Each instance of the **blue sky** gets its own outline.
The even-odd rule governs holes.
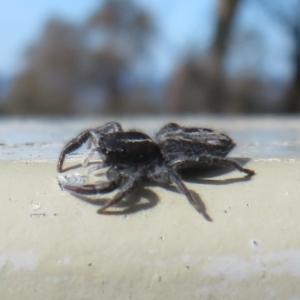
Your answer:
[[[46,0],[42,1],[38,0],[2,0],[0,14],[0,75],[5,76],[9,76],[17,72],[22,58],[22,54],[25,48],[37,38],[46,20],[53,15],[62,17],[71,21],[78,22],[84,22],[85,18],[90,14],[93,9],[100,2],[96,0],[75,0],[77,1],[67,0],[62,1],[60,0]]]
[[[151,72],[158,70],[161,76],[167,75],[181,56],[195,47],[205,49],[210,45],[213,34],[215,21],[213,16],[217,0],[139,0],[135,0],[139,5],[148,9],[154,19],[159,34],[156,40],[156,44],[153,48],[155,59]],[[60,16],[75,23],[83,23],[86,19],[102,1],[96,0],[78,0],[74,1],[68,0],[51,0],[2,0],[0,15],[0,77],[9,77],[17,73],[21,65],[23,53],[27,46],[37,39],[46,21],[52,16]],[[244,4],[249,6],[242,10],[238,18],[237,35],[241,36],[251,28],[260,30],[263,46],[267,55],[263,57],[255,57],[251,52],[251,45],[247,48],[247,41],[245,41],[245,54],[248,50],[249,61],[245,68],[254,65],[259,65],[261,72],[266,72],[267,76],[280,77],[290,77],[292,67],[290,63],[290,59],[292,44],[286,33],[267,17],[252,0],[245,0]],[[240,55],[235,55],[234,49],[226,67],[233,72],[238,72],[244,61],[244,57]]]
[[[9,76],[15,74],[21,65],[22,55],[26,46],[36,40],[46,20],[52,16],[60,16],[70,21],[78,23],[84,22],[86,19],[102,1],[96,0],[76,0],[78,1],[64,0],[41,1],[35,0],[4,0],[0,14],[0,41],[1,45],[0,52],[0,75]],[[175,52],[186,49],[188,44],[192,41],[198,38],[197,34],[199,21],[208,30],[201,30],[202,34],[201,39],[207,42],[211,36],[211,16],[215,1],[213,0],[204,0],[200,1],[194,0],[185,1],[159,0],[135,0],[139,5],[146,8],[154,18],[160,33],[160,38],[164,40],[161,50],[157,50],[157,58],[159,64],[165,64],[164,69],[168,69],[171,62],[170,57]]]

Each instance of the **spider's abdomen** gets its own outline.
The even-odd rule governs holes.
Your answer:
[[[146,164],[158,159],[162,159],[162,155],[159,147],[157,143],[152,140],[149,136],[143,133],[139,132],[117,132],[106,135],[104,135],[100,143],[101,143],[100,147],[102,152],[105,156],[105,162],[109,163],[131,165]]]
[[[162,152],[168,161],[201,158],[201,156],[212,157],[225,157],[235,146],[235,144],[231,138],[226,135],[207,128],[185,127],[180,126],[174,123],[170,123],[166,125],[157,133],[155,138],[159,144]]]

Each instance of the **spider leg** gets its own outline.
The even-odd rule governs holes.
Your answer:
[[[63,188],[71,192],[84,195],[105,194],[111,192],[120,186],[122,179],[120,173],[113,168],[110,168],[107,172],[106,174],[108,181],[96,184],[89,184],[80,186],[68,185],[64,185]]]
[[[137,185],[137,181],[133,179],[132,179],[127,182],[126,183],[119,192],[119,193],[116,194],[112,200],[108,202],[97,211],[97,213],[101,214],[105,214],[106,213],[105,210],[110,207],[115,205],[121,201],[125,196],[129,194],[135,189]]]
[[[88,165],[87,172],[88,175],[93,174],[95,176],[101,176],[107,173],[107,170],[105,170],[108,166],[104,163],[103,162],[99,162],[94,165]]]
[[[66,185],[62,187],[71,192],[84,195],[104,194],[111,192],[117,188],[119,186],[120,182],[116,181],[108,181],[103,183],[95,184],[90,184],[79,186]]]
[[[170,165],[177,170],[184,168],[193,167],[197,166],[198,163],[200,166],[204,166],[210,164],[215,164],[225,166],[231,166],[244,173],[251,176],[255,174],[256,173],[252,170],[244,168],[235,161],[227,158],[214,157],[208,156],[204,156],[193,159],[183,160],[179,160],[173,161]]]
[[[59,157],[58,162],[57,168],[58,172],[62,172],[62,168],[65,157],[67,154],[72,152],[79,148],[83,143],[87,141],[87,140],[90,136],[90,130],[86,130],[81,133],[75,138],[68,142],[62,150]]]
[[[178,190],[186,196],[190,203],[194,206],[197,211],[201,213],[203,212],[203,208],[200,205],[200,204],[195,201],[190,192],[185,185],[182,180],[178,173],[176,171],[169,169],[170,180],[177,186]]]
[[[213,157],[212,159],[211,157],[211,162],[214,163],[219,164],[225,166],[231,166],[240,171],[241,172],[245,173],[250,176],[254,175],[256,173],[252,170],[244,168],[235,161],[227,158],[223,158]]]
[[[62,172],[63,163],[66,155],[80,148],[90,137],[96,147],[98,139],[102,134],[106,134],[119,131],[122,131],[122,128],[120,124],[116,122],[110,122],[106,124],[98,128],[89,130],[86,130],[81,133],[75,138],[68,142],[64,148],[62,150],[59,157],[58,162],[57,168],[58,172]],[[89,156],[87,159],[89,160]]]
[[[117,132],[123,131],[122,127],[119,123],[115,122],[109,122],[104,125],[95,129],[95,131],[96,131],[102,134],[107,134]]]
[[[88,153],[83,161],[82,166],[85,167],[89,165],[89,162],[94,154],[94,153],[98,151],[97,148],[92,148]]]

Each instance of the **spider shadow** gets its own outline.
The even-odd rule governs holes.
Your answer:
[[[156,206],[160,200],[157,194],[151,190],[144,187],[154,187],[158,184],[146,184],[143,186],[141,186],[135,191],[131,194],[127,196],[125,201],[121,201],[116,207],[123,209],[121,210],[108,210],[101,214],[112,215],[124,215],[133,214],[143,210],[147,210],[152,208]],[[75,194],[77,193],[70,193],[77,198],[93,205],[101,206],[111,199],[107,198],[96,199],[92,199],[86,196]],[[206,220],[211,222],[213,221],[206,211],[206,207],[204,203],[196,192],[190,191],[194,199],[198,202],[200,209],[198,212],[201,213]],[[180,193],[174,186],[173,186],[162,187],[172,192]],[[144,198],[148,201],[145,203],[141,203],[141,198]]]
[[[193,199],[198,203],[198,207],[200,207],[200,210],[199,208],[197,209],[195,208],[207,221],[212,222],[214,221],[212,219],[207,212],[207,210],[205,204],[202,200],[198,193],[192,190],[189,190],[192,195]],[[185,195],[179,192],[175,186],[171,185],[169,186],[163,186],[163,188],[171,192],[173,192],[182,195],[185,199],[186,201]],[[155,186],[154,184],[153,186]]]
[[[127,196],[125,201],[119,202],[115,207],[123,209],[121,210],[108,210],[100,214],[109,215],[126,215],[136,213],[143,210],[147,210],[153,208],[159,202],[159,198],[156,193],[155,193],[149,189],[145,188],[142,185],[129,195]],[[86,196],[75,194],[77,193],[72,193],[75,197],[93,205],[101,206],[111,200],[111,198],[93,199]],[[148,202],[140,202],[143,197]]]
[[[221,179],[210,179],[216,177],[227,174],[237,169],[233,167],[227,167],[229,166],[224,167],[216,165],[212,165],[208,167],[206,166],[197,167],[186,170],[184,169],[180,171],[183,180],[187,182],[194,183],[198,183],[218,185],[223,185],[247,181],[251,180],[252,175],[244,175],[240,172],[243,175],[240,177]],[[235,158],[234,160],[243,166],[251,159],[245,158]]]
[[[233,184],[234,183],[249,181],[252,176],[248,175],[236,178],[220,179],[210,179],[210,178],[223,175],[232,172],[236,168],[227,166],[225,167],[221,167],[217,165],[213,165],[211,166],[199,166],[191,169],[183,170],[182,169],[180,173],[182,177],[182,180],[187,182],[200,184],[221,185]],[[201,213],[206,220],[211,222],[213,221],[207,212],[205,204],[197,193],[191,190],[190,191],[193,197],[198,204],[200,208],[199,213]],[[244,166],[251,159],[245,158],[235,158],[234,160],[238,162],[240,165]],[[174,192],[181,193],[174,186],[167,186],[166,189]],[[200,178],[205,177],[207,178]]]
[[[115,207],[124,208],[121,210],[113,210],[106,211],[101,214],[112,215],[126,215],[135,213],[139,211],[151,209],[159,203],[159,198],[156,193],[146,187],[153,187],[158,185],[150,182],[143,184],[132,193],[126,197],[126,201],[122,201]],[[211,178],[229,173],[235,169],[232,167],[222,167],[215,165],[210,166],[199,166],[192,169],[182,170],[180,173],[182,176],[183,181],[192,183],[218,185],[223,185],[247,181],[251,180],[251,176],[247,175],[242,177],[225,179],[209,179]],[[199,195],[195,191],[190,190],[193,197],[198,204],[199,209],[197,210],[207,221],[211,222],[213,221],[207,212],[206,206]],[[110,198],[92,199],[88,197],[74,193],[71,194],[76,197],[93,205],[102,205],[111,199]],[[175,186],[170,185],[162,187],[172,192],[180,193]],[[243,166],[251,159],[243,158],[234,159]],[[74,165],[63,170],[66,171],[80,167],[82,165]],[[145,198],[148,203],[141,203],[141,198]],[[205,177],[207,178],[200,178]]]

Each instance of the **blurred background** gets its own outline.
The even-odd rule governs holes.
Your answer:
[[[142,0],[43,0],[15,0],[2,2],[0,16],[0,114],[5,115],[31,115],[90,114],[191,113],[296,113],[300,112],[300,0],[154,0],[150,1]]]

